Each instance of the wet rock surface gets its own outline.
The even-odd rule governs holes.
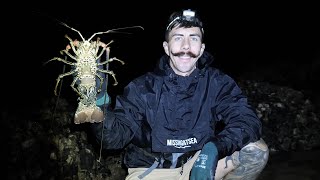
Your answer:
[[[25,179],[96,179],[94,180],[104,179],[121,180],[125,178],[126,170],[122,164],[122,151],[111,151],[101,150],[100,146],[94,141],[88,132],[88,127],[85,123],[77,125],[73,123],[74,115],[76,104],[69,102],[63,98],[52,97],[52,98],[43,99],[40,106],[25,108],[19,110],[10,108],[2,112],[1,117],[9,131],[8,152],[8,179],[16,180]],[[259,180],[270,179],[318,179],[320,168],[316,166],[319,159],[320,136],[319,129],[320,129],[319,114],[312,102],[303,92],[289,88],[251,80],[241,80],[239,84],[258,114],[263,124],[263,137],[270,149],[270,158],[266,168],[260,176]]]

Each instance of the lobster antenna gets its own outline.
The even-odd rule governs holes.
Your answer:
[[[80,32],[80,31],[77,30],[67,25],[66,23],[61,22],[59,23],[69,28],[74,31],[75,31],[79,34],[83,41],[87,41],[85,39]]]
[[[102,153],[103,145],[102,146],[103,142],[104,132],[102,129],[101,134],[101,139],[100,144],[99,157],[98,162],[101,162]],[[109,99],[109,103],[110,101],[110,97],[104,96],[103,112],[104,118],[107,114],[106,112],[107,106],[106,101],[108,97]],[[106,88],[104,93],[107,95],[108,79],[108,75],[104,74],[105,80],[105,88]],[[110,60],[109,59],[109,55],[110,51],[107,50],[106,53],[106,61]],[[103,121],[101,124],[103,130],[104,126],[105,121],[103,119]],[[106,66],[106,70],[109,70],[109,63],[107,63]]]
[[[62,79],[60,84],[58,98],[57,96],[56,102],[52,115],[51,123],[51,127],[52,127],[54,119],[55,119],[56,111],[60,98],[61,91],[63,82],[63,79]],[[63,71],[61,72],[65,73],[65,69],[66,67],[64,64],[63,69]],[[66,55],[65,58],[66,59],[67,59]]]
[[[110,32],[115,33],[122,33],[131,34],[133,33],[125,32],[116,32],[119,30],[130,29],[135,28],[139,28],[143,30],[145,29],[141,26],[129,26],[127,27],[117,28],[102,32],[98,32],[93,34],[88,40],[89,42],[95,35],[99,34],[112,33]]]

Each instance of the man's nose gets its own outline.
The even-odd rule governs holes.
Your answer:
[[[190,46],[189,40],[188,39],[184,39],[182,46],[182,49],[185,50],[189,50]]]

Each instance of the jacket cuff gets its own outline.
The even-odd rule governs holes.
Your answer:
[[[224,144],[225,143],[223,143],[216,138],[217,137],[213,137],[211,138],[210,138],[208,142],[211,142],[215,144],[218,151],[218,158],[221,159],[229,155],[226,154],[226,148]]]
[[[115,114],[111,111],[107,111],[105,115],[103,123],[102,122],[100,123],[91,123],[90,126],[91,130],[98,140],[101,140],[101,134],[102,130],[104,130],[108,131],[112,129],[112,125],[114,124],[115,118]]]

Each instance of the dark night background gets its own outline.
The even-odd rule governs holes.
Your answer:
[[[143,26],[144,30],[137,30],[129,29],[121,32],[129,32],[132,34],[116,33],[97,35],[103,42],[107,43],[112,40],[110,57],[116,57],[126,62],[123,66],[116,62],[110,63],[110,69],[115,72],[119,84],[115,86],[109,85],[108,90],[112,98],[122,93],[123,87],[134,78],[154,68],[157,61],[164,53],[162,46],[168,17],[173,11],[190,8],[198,11],[204,24],[206,50],[212,53],[215,57],[214,66],[222,70],[236,79],[254,79],[290,87],[294,89],[303,91],[319,109],[320,105],[320,95],[318,85],[320,78],[320,30],[319,25],[320,11],[316,3],[289,2],[285,3],[267,1],[263,3],[238,2],[234,3],[229,2],[221,3],[205,1],[188,0],[182,1],[114,1],[90,2],[81,2],[55,3],[49,2],[42,4],[28,2],[28,9],[10,11],[5,25],[14,39],[9,41],[15,43],[9,48],[14,51],[6,61],[14,68],[2,69],[12,72],[4,76],[9,86],[5,90],[6,106],[3,112],[16,113],[32,111],[39,109],[43,100],[54,96],[53,92],[58,75],[62,74],[64,63],[55,60],[45,65],[42,64],[54,57],[63,57],[59,52],[70,42],[64,37],[65,33],[72,39],[81,39],[78,33],[58,23],[60,21],[80,31],[84,38],[87,39],[97,32],[106,31],[111,29],[132,26]],[[68,76],[63,79],[61,96],[76,105],[77,96],[70,86],[72,78]],[[70,70],[70,66],[66,65],[66,71]],[[108,82],[112,83],[114,79],[110,78]],[[25,5],[19,4],[20,8]]]
[[[162,43],[164,38],[164,32],[168,17],[173,11],[188,8],[197,10],[200,14],[204,23],[206,50],[215,55],[215,61],[213,65],[221,69],[235,78],[244,77],[256,78],[293,87],[297,89],[306,89],[311,96],[318,96],[317,87],[320,64],[320,38],[318,25],[320,14],[316,4],[300,3],[219,3],[187,0],[174,2],[167,1],[142,3],[138,1],[127,2],[121,1],[112,1],[109,5],[106,1],[99,3],[85,3],[64,4],[58,3],[34,4],[24,10],[15,12],[16,21],[11,21],[16,38],[20,39],[17,44],[19,47],[14,54],[20,57],[10,63],[19,64],[14,70],[21,73],[13,73],[17,81],[13,86],[16,93],[29,93],[32,101],[43,96],[52,96],[56,77],[62,73],[63,63],[54,61],[44,66],[41,64],[56,56],[62,57],[59,52],[70,42],[63,36],[67,34],[74,39],[80,39],[79,34],[64,26],[60,25],[59,20],[80,31],[84,38],[88,39],[94,33],[116,28],[139,25],[144,27],[144,31],[128,29],[133,34],[109,34],[97,35],[103,42],[107,43],[112,40],[110,56],[119,58],[127,63],[123,66],[116,62],[110,63],[110,68],[116,73],[119,83],[117,87],[110,87],[110,91],[116,94],[121,92],[123,86],[135,77],[153,69],[157,61],[163,53]],[[67,84],[72,81],[70,77],[65,77],[62,94],[72,89]],[[70,66],[66,65],[67,71]]]

